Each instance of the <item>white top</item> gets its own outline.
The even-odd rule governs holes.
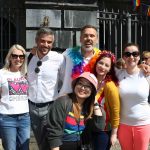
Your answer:
[[[27,76],[28,74],[29,88],[29,100],[36,103],[44,103],[49,102],[55,100],[58,95],[58,82],[61,80],[63,80],[64,69],[65,63],[63,55],[53,51],[50,51],[48,54],[41,59],[43,65],[39,66],[40,71],[39,73],[35,73],[35,68],[37,67],[37,63],[39,60],[40,59],[36,56],[33,56],[28,66],[28,71]]]
[[[131,75],[126,72],[126,70],[121,70],[117,72],[117,73],[119,80],[119,86],[121,101],[121,112],[120,121],[121,123],[133,126],[145,125],[150,124],[150,107],[148,103],[149,87],[148,81],[146,79],[142,71],[139,72]]]
[[[20,114],[24,113],[29,112],[28,103],[28,98],[27,94],[28,88],[28,83],[25,77],[20,74],[22,73],[18,72],[11,72],[7,70],[3,69],[1,69],[0,72],[0,84],[1,90],[0,109],[0,113],[3,114]]]
[[[64,58],[65,56],[66,63],[65,70],[65,74],[62,87],[59,93],[59,96],[61,96],[68,93],[71,93],[72,91],[71,82],[72,84],[72,76],[71,78],[72,70],[74,65],[72,60],[70,56],[69,57],[69,52],[73,49],[71,48],[67,48],[69,49],[65,49],[67,50],[63,52]],[[89,63],[89,62],[92,57],[92,56],[87,58],[83,57],[83,58],[85,65]],[[79,49],[80,54],[81,53],[81,49]]]
[[[65,58],[66,64],[65,69],[66,67],[65,72],[65,74],[62,87],[59,93],[60,97],[61,96],[67,93],[71,93],[72,91],[72,87],[71,86],[72,80],[71,76],[73,67],[73,63],[69,55],[68,56],[68,51],[69,53],[70,49],[66,49],[63,53],[63,54]]]

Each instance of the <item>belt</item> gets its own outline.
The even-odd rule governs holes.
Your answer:
[[[38,107],[43,107],[48,106],[53,103],[53,101],[44,103],[35,103],[29,100],[29,102],[30,104],[35,106]]]
[[[1,115],[5,116],[16,117],[20,116],[29,115],[29,112],[25,113],[17,114],[0,114]]]

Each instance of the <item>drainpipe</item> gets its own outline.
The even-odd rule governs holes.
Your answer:
[[[131,14],[127,13],[127,34],[128,34],[127,36],[128,40],[127,38],[128,43],[131,42]]]

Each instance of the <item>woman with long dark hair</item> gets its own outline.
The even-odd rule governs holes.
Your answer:
[[[104,118],[100,107],[95,99],[96,92],[97,86],[97,81],[96,77],[92,74],[88,72],[84,72],[84,73],[80,75],[80,76],[73,80],[72,85],[73,92],[71,94],[65,95],[57,99],[54,103],[54,104],[50,110],[48,120],[49,118],[49,124],[48,128],[49,140],[51,150],[81,150],[81,148],[84,148],[85,144],[89,144],[91,139],[90,135],[90,131],[98,131],[102,129],[103,125],[100,123],[104,121]]]

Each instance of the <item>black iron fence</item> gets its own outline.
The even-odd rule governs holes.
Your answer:
[[[150,35],[150,17],[149,17],[145,15],[135,14],[130,14],[129,12],[121,11],[120,13],[119,9],[117,12],[113,11],[107,11],[109,10],[105,9],[100,11],[97,10],[97,23],[96,23],[99,28],[99,35],[100,39],[99,44],[100,49],[108,49],[114,52],[118,58],[122,56],[122,49],[124,44],[128,42],[135,42],[139,44],[140,46],[141,51],[146,50],[150,50],[150,41],[149,43]],[[21,44],[25,47],[24,43],[26,43],[26,29],[30,29],[31,28],[26,28],[26,15],[25,11],[18,9],[13,9],[9,8],[9,9],[0,8],[0,60],[0,64],[4,64],[4,59],[9,48],[12,44],[17,43]],[[76,34],[70,34],[74,37],[70,38],[72,40],[72,46],[75,45],[77,41],[75,40],[74,36],[76,36]],[[68,30],[73,30],[79,31],[79,28],[71,28]],[[58,29],[58,33],[60,34],[61,29],[62,28]],[[64,40],[59,42],[63,42],[67,43],[69,42],[63,41],[66,39],[62,39]],[[65,44],[66,48],[71,46],[66,44]],[[65,48],[60,46],[59,48]],[[57,28],[54,30],[57,31]],[[60,44],[58,45],[62,45],[64,44]],[[36,29],[38,28],[37,26]],[[75,33],[74,31],[72,32]],[[33,37],[28,37],[31,38]]]
[[[133,42],[138,43],[140,47],[140,51],[149,50],[150,52],[150,40],[149,42],[150,36],[150,17],[149,17],[145,15],[135,14],[131,14],[128,12],[123,12],[125,11],[119,12],[114,12],[113,10],[111,11],[107,11],[107,9],[102,10],[104,11],[99,11],[99,18],[98,16],[100,31],[100,45],[101,49],[109,49],[113,51],[116,55],[118,58],[122,56],[122,53],[123,45],[127,43],[128,42]]]
[[[25,23],[24,14],[22,9],[8,8],[0,8],[0,66],[4,63],[4,59],[11,45],[13,45],[15,43],[22,43],[23,45],[23,36],[22,36],[24,31],[23,31],[25,27]],[[25,38],[25,35],[24,36]]]

